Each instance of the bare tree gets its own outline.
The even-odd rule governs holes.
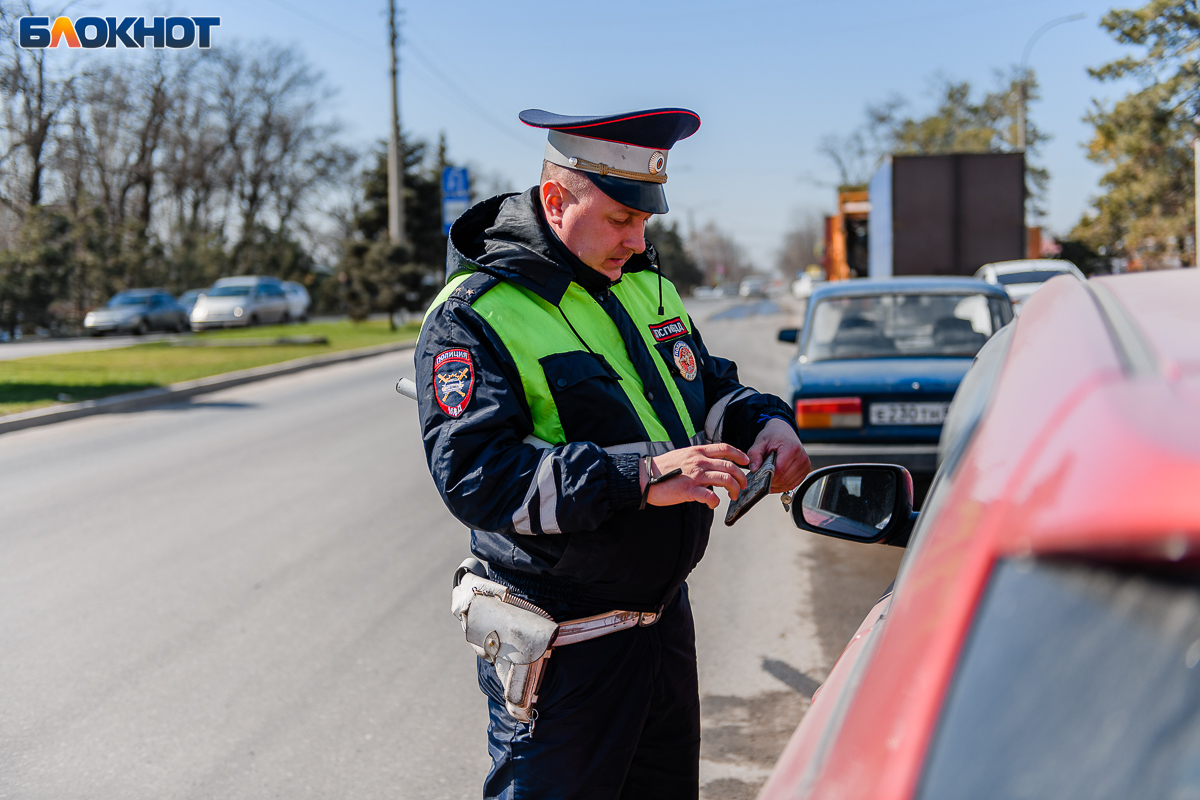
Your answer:
[[[689,251],[704,275],[704,282],[709,285],[741,280],[754,270],[746,257],[743,248],[711,221],[689,238],[687,245]]]
[[[0,101],[3,105],[0,152],[0,203],[22,220],[28,207],[42,205],[46,170],[46,157],[60,116],[71,102],[74,77],[57,75],[47,64],[44,50],[19,48],[18,16],[34,12],[30,5],[0,4]]]
[[[338,142],[339,126],[327,113],[330,94],[322,77],[295,49],[267,44],[224,44],[219,50],[172,52],[148,50],[106,54],[106,58],[46,58],[46,51],[18,48],[17,16],[40,14],[31,7],[0,0],[0,285],[8,326],[21,319],[50,319],[42,306],[65,280],[75,318],[110,292],[139,285],[202,286],[225,274],[263,271],[283,277],[312,276],[318,251],[329,264],[337,259],[345,233],[336,220],[351,190],[356,154]],[[54,281],[37,283],[38,259],[24,256],[38,241],[54,266]]]
[[[786,280],[792,280],[809,266],[819,262],[818,249],[823,243],[824,233],[822,219],[815,214],[809,213],[802,216],[798,214],[784,236],[776,264],[778,270]]]
[[[334,142],[339,125],[321,118],[321,111],[329,96],[322,79],[295,50],[268,45],[256,48],[258,55],[236,47],[227,48],[214,60],[216,108],[224,140],[224,150],[222,182],[232,209],[236,209],[236,232],[233,260],[239,271],[253,267],[242,263],[239,256],[264,224],[275,231],[289,228],[317,190],[344,179],[354,155]]]

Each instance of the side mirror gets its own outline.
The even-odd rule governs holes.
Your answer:
[[[799,332],[799,328],[791,328],[787,329],[781,329],[778,333],[778,339],[780,342],[791,343],[793,344],[797,342]]]
[[[834,465],[815,470],[793,491],[790,512],[794,522],[799,529],[833,537],[866,543],[880,543],[905,546],[918,514],[913,511],[913,487],[911,475],[903,467],[883,464]]]

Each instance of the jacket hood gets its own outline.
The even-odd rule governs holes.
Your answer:
[[[580,262],[559,242],[548,239],[554,234],[545,231],[536,201],[537,186],[523,192],[498,195],[483,201],[470,208],[452,225],[447,245],[447,276],[464,269],[481,271],[525,287],[554,305],[558,305],[571,282],[578,281],[575,270],[580,267],[599,277],[596,272]],[[632,272],[655,268],[656,254],[648,242],[646,252],[632,255],[622,272]]]

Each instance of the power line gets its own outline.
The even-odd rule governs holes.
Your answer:
[[[499,121],[477,103],[461,88],[451,79],[442,72],[414,41],[406,41],[410,50],[417,58],[443,85],[449,89],[469,108],[499,131],[516,141],[524,145],[530,145],[530,141],[517,135],[511,127]]]
[[[370,43],[357,35],[346,31],[328,22],[298,10],[277,0],[266,0],[272,4],[318,27],[324,31],[331,31],[351,41],[372,49],[378,46],[378,43]]]
[[[474,100],[469,94],[437,67],[432,58],[410,39],[404,37],[402,41],[416,57],[423,68],[453,94],[458,101],[467,109],[496,129],[515,141],[527,146],[531,145],[530,141],[517,135],[511,127],[501,122]],[[369,42],[357,35],[342,29],[331,23],[301,11],[277,0],[266,0],[272,4],[326,31],[332,32],[354,43],[372,50],[379,44]]]

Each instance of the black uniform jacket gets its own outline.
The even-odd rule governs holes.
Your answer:
[[[607,453],[603,447],[639,440],[629,432],[643,430],[631,403],[606,374],[578,375],[555,398],[568,443],[548,450],[523,441],[534,431],[518,371],[504,344],[470,305],[498,281],[514,282],[557,306],[572,280],[585,287],[615,322],[629,352],[606,357],[629,357],[648,389],[662,384],[649,351],[604,276],[583,264],[561,244],[543,220],[534,190],[494,197],[471,208],[452,227],[448,249],[447,275],[465,268],[477,271],[427,316],[415,351],[424,444],[432,477],[450,511],[472,530],[472,553],[489,563],[495,577],[529,596],[559,599],[576,605],[639,611],[654,610],[671,597],[703,555],[714,513],[699,502],[640,510],[638,455]],[[688,341],[699,363],[699,376],[687,386],[695,427],[746,451],[771,416],[795,423],[787,403],[740,386],[733,362],[710,355],[693,325]],[[474,375],[465,406],[447,409],[434,395],[434,374],[438,357],[462,358],[467,351]],[[652,246],[628,261],[624,271],[654,270]],[[663,391],[664,413],[673,407]]]

